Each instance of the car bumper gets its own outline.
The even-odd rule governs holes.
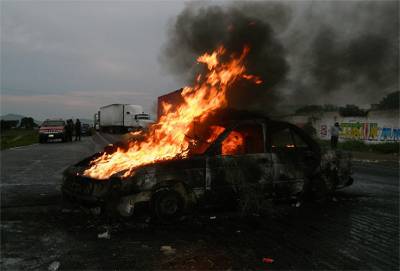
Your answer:
[[[39,137],[42,139],[63,139],[64,137],[64,133],[45,133],[47,134],[41,133],[43,134],[39,134]]]

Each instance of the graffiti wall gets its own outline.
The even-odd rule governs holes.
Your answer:
[[[294,115],[286,116],[284,119],[301,127],[307,123],[311,123],[315,129],[319,138],[325,140],[329,140],[331,135],[330,133],[331,129],[335,122],[338,122],[341,128],[339,136],[339,140],[361,140],[368,143],[400,142],[400,114],[399,110],[376,110],[374,111],[370,111],[366,116],[354,117],[343,117],[337,112],[327,112],[315,114]]]
[[[343,122],[339,124],[341,129],[340,134],[340,138],[344,139],[357,140],[380,141],[400,141],[400,129],[397,127],[391,127],[379,126],[378,123],[359,122],[353,123]]]

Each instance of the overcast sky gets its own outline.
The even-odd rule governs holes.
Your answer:
[[[142,1],[1,1],[1,114],[16,113],[31,116],[40,120],[50,117],[80,117],[91,118],[100,106],[112,103],[130,103],[143,105],[146,111],[153,110],[157,97],[162,94],[181,87],[180,83],[160,69],[158,58],[166,39],[168,25],[184,7],[184,2],[180,1],[156,2]]]
[[[286,94],[284,87],[276,90],[287,95],[287,103],[332,103],[342,105],[349,103],[368,106],[379,101],[385,94],[398,89],[398,3],[394,1],[288,1],[277,5],[261,1],[244,5],[231,1],[188,2],[180,1],[93,1],[89,0],[75,1],[10,1],[0,0],[1,10],[1,114],[16,113],[34,117],[39,120],[58,117],[67,118],[91,118],[100,106],[116,103],[141,104],[146,112],[155,113],[157,97],[183,86],[184,77],[173,73],[174,61],[185,56],[185,49],[191,50],[199,44],[183,44],[176,34],[168,37],[176,18],[187,7],[191,9],[196,6],[209,5],[233,5],[242,13],[263,20],[272,25],[285,49],[290,68],[287,77],[289,83]],[[161,65],[160,57],[168,44],[174,44],[179,39],[179,43],[168,52],[169,60],[168,65]],[[215,20],[205,25],[207,33],[211,33],[220,22]],[[199,16],[195,11],[182,28],[190,28],[190,21],[196,22]],[[192,29],[187,31],[189,38],[181,36],[183,43],[191,42]],[[330,91],[325,91],[326,86],[333,86],[332,81],[340,84]],[[321,72],[321,66],[325,73],[311,76],[311,72]],[[320,40],[329,42],[318,46]],[[345,81],[342,75],[351,74]]]

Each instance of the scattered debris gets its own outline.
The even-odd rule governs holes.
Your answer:
[[[107,230],[103,233],[98,234],[98,238],[101,239],[110,239],[110,234],[108,230]]]
[[[48,268],[49,271],[54,271],[58,270],[60,266],[60,262],[56,261],[55,261],[51,263]]]
[[[263,263],[273,263],[274,261],[274,259],[266,257],[262,259]]]
[[[93,215],[100,215],[101,213],[101,208],[99,207],[94,207],[96,208],[91,208],[90,211]]]
[[[174,249],[170,246],[161,246],[160,251],[164,253],[164,255],[171,255],[176,253],[176,249]]]

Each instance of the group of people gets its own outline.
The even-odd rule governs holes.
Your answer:
[[[73,139],[73,131],[75,131],[75,141],[81,140],[81,123],[79,119],[76,119],[75,125],[72,119],[68,119],[66,122],[65,128],[66,134],[66,141],[72,141]]]

